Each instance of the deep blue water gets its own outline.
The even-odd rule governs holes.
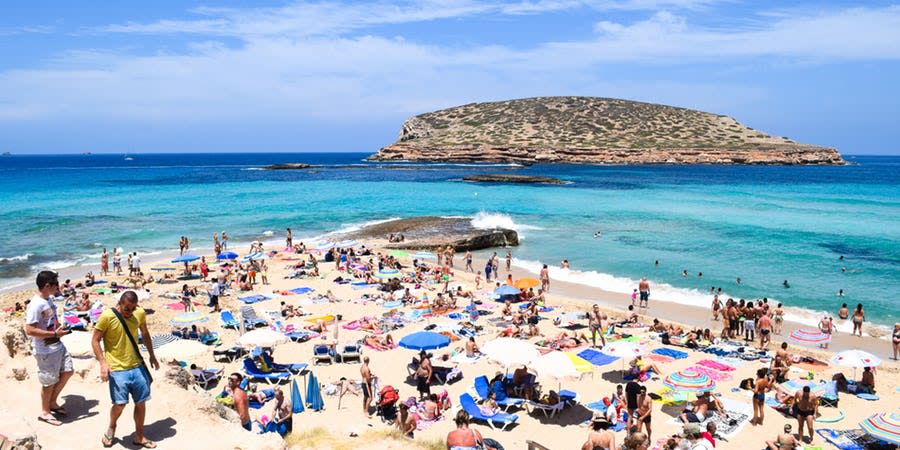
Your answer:
[[[541,261],[554,266],[565,257],[572,262],[572,271],[554,270],[553,276],[629,293],[635,279],[646,276],[657,286],[654,296],[692,304],[708,304],[710,286],[722,287],[729,295],[751,298],[768,296],[798,308],[834,311],[836,303],[864,303],[871,318],[886,325],[898,321],[900,278],[900,157],[847,157],[854,165],[835,167],[691,166],[490,165],[366,163],[363,154],[312,154],[136,154],[128,161],[121,155],[71,155],[7,156],[0,158],[0,286],[10,286],[31,278],[37,269],[99,262],[100,247],[121,247],[152,255],[176,249],[179,236],[188,235],[196,247],[211,247],[212,234],[226,229],[233,240],[279,239],[287,226],[306,238],[376,220],[421,215],[475,216],[482,223],[516,227],[524,238],[521,246],[513,250],[517,264],[534,270]],[[565,186],[487,185],[458,181],[467,174],[507,172],[558,177],[573,183]],[[262,171],[260,166],[284,162],[305,162],[322,167],[297,171]],[[837,290],[844,289],[846,298],[836,298]]]

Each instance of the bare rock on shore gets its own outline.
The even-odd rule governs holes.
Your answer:
[[[368,159],[379,161],[405,161],[498,163],[677,164],[806,165],[841,165],[846,163],[836,149],[799,143],[785,137],[773,136],[746,126],[727,116],[683,108],[611,98],[579,97],[538,97],[494,102],[468,104],[418,115],[404,122],[397,141],[381,149]]]
[[[462,177],[464,181],[477,182],[510,183],[525,184],[568,184],[565,181],[551,177],[522,175],[504,174],[481,174],[476,175]]]
[[[396,235],[401,234],[406,238],[403,242],[394,242],[386,244],[385,248],[400,249],[434,249],[441,247],[451,246],[458,251],[475,250],[495,247],[512,246],[518,245],[518,236],[516,231],[502,228],[488,229],[480,229],[473,226],[470,218],[454,218],[428,216],[394,220],[368,226],[357,231],[345,234],[344,237],[355,239],[387,239],[390,234]]]
[[[290,170],[307,169],[313,167],[309,164],[305,163],[284,163],[280,164],[276,164],[270,165],[263,167],[264,170]]]
[[[8,414],[0,414],[0,445],[3,449],[18,450],[39,450],[42,448],[38,441],[37,433],[33,426],[24,418],[20,416]],[[2,443],[5,438],[6,444]]]
[[[181,367],[175,367],[167,370],[165,376],[167,381],[186,390],[194,383],[194,379],[191,373]]]
[[[26,356],[31,354],[30,344],[29,339],[25,333],[23,328],[20,323],[16,326],[8,320],[7,323],[0,327],[2,331],[2,340],[9,357],[14,358],[17,356],[22,355]]]

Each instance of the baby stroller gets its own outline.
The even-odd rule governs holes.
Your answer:
[[[379,392],[376,404],[376,415],[381,417],[382,422],[386,422],[391,423],[396,420],[397,414],[397,406],[396,404],[399,399],[399,393],[396,389],[389,385],[385,385]]]

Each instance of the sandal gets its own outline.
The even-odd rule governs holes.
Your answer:
[[[38,420],[54,426],[58,426],[62,425],[62,422],[57,419],[51,415],[51,416],[47,417],[43,416],[38,416]]]
[[[157,444],[154,442],[150,440],[145,438],[143,442],[139,442],[133,441],[132,443],[137,446],[144,448],[156,448]]]
[[[108,431],[103,435],[101,439],[101,443],[103,447],[108,448],[112,446],[115,440],[114,433],[114,431],[110,433],[110,430],[106,430]]]
[[[60,406],[56,407],[49,410],[53,413],[61,416],[65,416],[68,414],[66,409]]]

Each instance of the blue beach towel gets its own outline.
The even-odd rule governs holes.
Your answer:
[[[362,283],[364,284],[353,284],[352,287],[354,290],[358,290],[370,288],[375,288],[379,286],[378,284],[368,284]]]
[[[247,295],[239,298],[242,302],[246,304],[250,304],[258,302],[266,299],[266,297],[262,295],[257,294],[253,294],[251,295]]]
[[[684,359],[688,357],[688,353],[668,348],[658,348],[653,350],[652,349],[652,353],[671,357],[675,359]]]
[[[607,355],[597,350],[588,348],[584,350],[576,355],[588,361],[592,364],[596,366],[601,366],[606,365],[610,363],[619,359],[618,357]]]
[[[307,293],[314,292],[314,288],[304,287],[300,287],[289,290],[289,292],[295,294],[305,294]]]

